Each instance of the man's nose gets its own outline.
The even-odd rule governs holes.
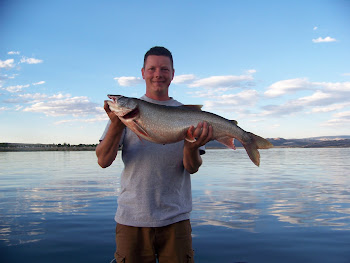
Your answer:
[[[160,70],[159,68],[155,70],[155,76],[158,77],[162,76],[161,68]]]

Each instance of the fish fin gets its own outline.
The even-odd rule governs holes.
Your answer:
[[[179,107],[185,107],[183,108],[190,109],[200,111],[202,110],[200,109],[204,106],[202,105],[182,105]]]
[[[228,147],[229,148],[233,149],[235,150],[236,148],[234,144],[234,139],[235,138],[231,137],[226,136],[226,137],[217,138],[216,140],[220,143]]]
[[[249,132],[247,132],[250,138],[249,143],[245,142],[241,142],[244,147],[245,148],[248,155],[252,161],[256,166],[259,166],[260,164],[260,154],[258,150],[259,149],[265,149],[272,148],[273,146],[269,141],[261,137]]]
[[[234,120],[230,120],[230,122],[235,123],[233,124],[238,125],[238,121]]]
[[[135,121],[133,121],[134,125],[134,127],[137,131],[138,132],[142,135],[146,137],[150,137],[146,130],[145,130]],[[141,137],[139,136],[138,136],[139,138]]]
[[[192,125],[192,129],[188,129],[186,133],[185,140],[192,143],[196,141],[196,139],[193,135],[193,131],[194,127]]]

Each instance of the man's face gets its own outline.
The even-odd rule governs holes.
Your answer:
[[[174,71],[169,57],[163,56],[149,55],[146,60],[144,68],[142,68],[142,76],[146,83],[146,93],[151,94],[157,94],[161,95],[168,94],[168,88],[174,76]]]

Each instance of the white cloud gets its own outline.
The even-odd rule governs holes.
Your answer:
[[[324,87],[326,90],[336,92],[350,92],[350,82],[334,82],[336,83],[328,82],[314,82],[314,85],[316,85]]]
[[[257,115],[260,116],[269,116],[282,117],[286,115],[289,115],[294,113],[303,111],[304,109],[303,105],[301,105],[295,101],[290,101],[286,103],[279,105],[269,105],[262,107],[263,109],[263,111]]]
[[[251,70],[247,70],[246,73],[251,75],[252,74],[256,73],[257,71],[254,69],[249,69]]]
[[[310,111],[313,113],[323,113],[330,112],[343,109],[344,108],[348,106],[350,106],[350,103],[341,103],[337,104],[333,104],[326,106],[321,106],[315,107]]]
[[[7,53],[10,55],[18,55],[21,53],[18,51],[11,51]]]
[[[172,82],[174,84],[183,84],[190,83],[196,79],[195,75],[193,74],[183,74],[185,75],[181,75],[175,76]]]
[[[269,115],[278,116],[289,115],[294,113],[303,111],[310,107],[314,107],[308,113],[322,113],[334,111],[350,106],[349,100],[350,94],[350,82],[337,82],[333,83],[329,82],[310,82],[305,79],[296,79],[294,80],[280,81],[275,83],[265,94],[270,93],[269,95],[272,97],[280,96],[292,91],[299,90],[308,90],[316,88],[319,88],[310,95],[298,98],[298,99],[287,101],[286,103],[278,105],[272,105],[264,106],[262,115]]]
[[[13,68],[15,66],[14,63],[14,59],[8,59],[4,61],[0,60],[0,68]]]
[[[193,81],[193,83],[189,84],[189,87],[207,87],[211,88],[224,87],[240,87],[242,86],[241,82],[250,81],[254,78],[250,75],[232,76],[234,75],[227,75],[225,76],[214,76],[197,80]]]
[[[3,111],[7,111],[9,109],[6,107],[0,107],[0,113]]]
[[[5,88],[3,88],[7,91],[11,93],[19,92],[23,90],[25,88],[29,87],[30,85],[28,84],[26,85],[22,85],[10,86]]]
[[[327,100],[332,100],[333,97],[332,94],[317,90],[317,91],[312,94],[313,95],[303,97],[298,99],[297,101],[300,102],[301,105],[317,105],[322,104]]]
[[[71,119],[61,120],[54,123],[55,125],[59,125],[69,123],[93,123],[101,121],[105,121],[109,120],[108,116],[106,114],[102,114],[92,118],[79,118]]]
[[[331,42],[335,42],[338,41],[334,38],[328,36],[324,38],[320,37],[316,39],[312,39],[312,42],[317,43]]]
[[[339,118],[349,119],[350,121],[350,111],[346,111],[342,112],[339,112],[334,114],[333,116]]]
[[[40,85],[45,84],[45,81],[38,81],[40,82],[33,83],[31,84],[35,86],[36,85]]]
[[[313,29],[313,30],[317,30],[318,28],[316,25]]]
[[[43,62],[44,61],[39,59],[33,58],[22,57],[22,60],[21,58],[20,63],[34,64],[38,64]]]
[[[264,94],[269,97],[275,97],[280,96],[297,91],[310,89],[312,85],[306,78],[298,78],[294,79],[291,79],[279,81],[271,85]]]
[[[116,77],[113,79],[117,80],[118,84],[123,87],[128,87],[138,85],[142,83],[143,83],[143,79],[142,79],[139,77],[128,77],[125,76],[121,77]]]
[[[243,105],[247,106],[251,106],[255,104],[258,99],[259,96],[257,91],[255,90],[245,90],[241,92],[236,94],[226,94],[218,96],[214,96],[210,101],[205,101],[204,106],[206,109],[211,110],[225,110],[225,109]]]
[[[328,120],[327,122],[323,123],[323,126],[326,126],[338,128],[339,127],[344,128],[344,126],[349,125],[350,125],[350,111],[346,111],[342,112],[339,112],[332,115],[333,119]]]
[[[30,112],[43,113],[48,116],[63,116],[65,115],[82,116],[97,114],[100,114],[104,112],[103,108],[97,104],[92,102],[85,96],[81,96],[71,97],[70,95],[58,94],[48,97],[44,96],[40,97],[38,93],[35,100],[28,103],[32,103],[32,105],[23,109],[26,112]]]
[[[350,73],[342,73],[344,74],[340,74],[343,76],[350,76]]]
[[[15,111],[19,111],[24,107],[20,105],[16,105],[15,110]]]

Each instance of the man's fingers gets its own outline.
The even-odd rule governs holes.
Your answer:
[[[107,100],[105,100],[104,103],[104,110],[105,110],[107,114],[111,112],[111,111],[107,102]]]

